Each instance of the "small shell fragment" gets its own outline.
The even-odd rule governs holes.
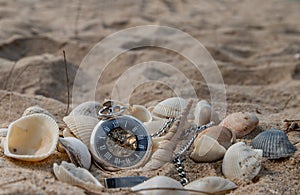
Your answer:
[[[214,139],[208,136],[204,135],[203,134],[200,138],[195,140],[194,143],[194,149],[190,156],[192,160],[193,160],[196,162],[212,162],[221,159],[224,155],[226,151],[227,150]]]
[[[56,147],[59,134],[59,129],[57,124],[54,119],[45,114],[32,114],[27,116],[23,116],[9,125],[6,140],[4,144],[4,153],[6,156],[21,160],[28,161],[40,161],[46,158],[51,155],[54,151]]]
[[[215,124],[219,124],[220,121],[218,115],[209,103],[205,100],[202,100],[197,103],[194,113],[195,120],[194,121],[197,126],[201,126],[207,124],[211,121],[215,122]]]
[[[87,169],[89,169],[91,165],[91,155],[86,145],[79,140],[73,137],[68,137],[64,138],[59,138],[59,142],[63,147],[67,153],[72,163],[80,167]]]
[[[169,177],[165,176],[156,176],[146,181],[131,188],[132,191],[140,193],[144,195],[164,195],[168,194],[173,195],[171,194],[178,195],[186,195],[188,194],[184,189],[182,185],[177,181]]]
[[[237,188],[237,185],[229,180],[219,177],[214,176],[210,176],[208,177],[202,178],[194,181],[190,183],[184,187],[187,190],[192,190],[190,193],[191,195],[202,194],[221,193],[227,192],[229,191]],[[196,193],[191,192],[194,190],[196,191],[200,191]]]
[[[223,160],[222,167],[222,171],[224,175],[228,178],[232,179],[236,178],[237,179],[253,179],[259,172],[261,168],[262,155],[263,151],[259,149],[252,149],[243,142],[238,142],[231,146],[226,152]]]
[[[262,149],[263,151],[263,156],[269,159],[277,159],[291,156],[295,153],[296,149],[290,142],[286,134],[282,131],[275,129],[271,129],[258,134],[252,141],[252,146],[257,149]]]
[[[162,101],[155,106],[152,111],[153,115],[154,115],[161,118],[176,118],[180,115],[187,104],[186,100],[180,97],[171,97],[173,98],[169,98],[163,101]]]
[[[81,187],[88,190],[92,190],[96,191],[98,190],[102,190],[103,186],[102,185],[88,170],[81,168],[75,166],[74,164],[63,161],[60,166],[56,163],[53,164],[53,169],[54,173],[58,180],[68,183],[72,185]]]
[[[152,120],[152,115],[149,110],[145,107],[141,105],[134,105],[130,107],[130,115],[138,119],[139,120],[144,123],[147,122],[151,122]]]
[[[255,114],[251,113],[243,112],[236,112],[238,113],[233,113],[227,116],[220,124],[220,126],[223,126],[234,131],[236,135],[236,138],[241,138],[249,133],[256,128],[259,122],[259,121]]]

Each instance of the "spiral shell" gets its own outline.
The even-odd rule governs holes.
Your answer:
[[[182,185],[177,181],[169,177],[165,176],[156,176],[146,181],[131,188],[132,191],[140,193],[144,195],[163,195],[170,194],[186,195],[188,194],[184,189]]]
[[[222,171],[224,175],[228,178],[233,179],[233,178],[242,179],[253,179],[259,172],[261,168],[262,155],[263,151],[259,149],[252,149],[243,142],[238,142],[231,146],[226,152],[223,160],[222,167]]]
[[[90,191],[92,190],[97,191],[102,190],[103,187],[99,181],[87,170],[82,168],[78,168],[73,164],[63,161],[60,166],[56,163],[53,164],[53,169],[54,173],[58,180],[59,180],[66,183],[86,189]]]
[[[23,116],[9,125],[6,140],[4,144],[4,153],[6,156],[21,160],[28,161],[40,161],[46,158],[51,155],[54,151],[56,147],[57,142],[59,133],[58,126],[54,119],[45,114],[32,114],[27,116]]]
[[[171,97],[173,98],[169,98],[163,101],[162,101],[155,106],[152,111],[153,115],[154,115],[161,118],[175,118],[179,116],[183,111],[187,104],[186,100],[182,98],[178,97]]]
[[[291,156],[295,153],[296,149],[290,142],[286,134],[282,131],[275,129],[271,129],[266,131],[265,131],[256,136],[252,141],[252,146],[257,149],[262,149],[263,151],[263,156],[269,159],[275,159],[287,157]]]
[[[207,124],[211,121],[215,122],[215,124],[218,124],[220,121],[218,115],[209,103],[205,100],[202,100],[198,102],[195,109],[194,114],[195,119],[194,122],[197,126],[201,126]]]
[[[191,195],[195,194],[196,195],[203,194],[222,193],[232,190],[237,188],[237,185],[229,180],[219,177],[214,176],[210,176],[208,177],[202,178],[194,181],[190,183],[184,187],[187,190],[198,191],[200,191],[196,193],[190,192]]]
[[[98,124],[99,120],[96,118],[90,116],[82,115],[77,115],[71,114],[63,118],[63,120],[66,124],[70,131],[71,132],[87,146],[89,147],[90,141],[90,137],[95,126]]]
[[[190,156],[192,160],[193,160],[196,162],[212,162],[221,159],[224,155],[226,151],[226,149],[222,146],[214,139],[208,136],[204,135],[203,134],[200,138],[195,140],[194,143],[195,148],[194,149]]]
[[[236,138],[235,133],[231,130],[225,127],[221,126],[213,126],[206,129],[199,134],[196,139],[198,139],[203,135],[205,135],[211,137],[216,140],[217,140],[220,145],[221,145],[226,149],[227,149],[235,142]]]
[[[70,114],[75,115],[81,115],[88,116],[96,118],[98,117],[98,113],[102,106],[99,102],[92,101],[88,101],[81,104],[74,108]]]
[[[251,113],[241,112],[236,112],[238,113],[233,113],[227,116],[220,124],[220,126],[223,126],[230,129],[234,131],[236,135],[236,138],[241,138],[246,135],[250,133],[251,131],[255,129],[259,122],[259,121],[255,114]]]

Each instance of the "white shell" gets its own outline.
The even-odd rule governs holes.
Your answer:
[[[165,118],[171,118],[169,117],[175,118],[179,116],[182,112],[185,107],[186,107],[187,103],[185,99],[178,97],[171,97],[173,98],[169,98],[157,104],[153,109],[152,113],[158,117]]]
[[[54,173],[58,180],[77,186],[90,190],[101,190],[103,187],[99,181],[87,170],[82,168],[77,168],[74,164],[63,161],[60,166],[59,164],[54,163],[53,165],[53,169]]]
[[[144,123],[145,127],[147,128],[151,135],[159,131],[168,121],[167,119],[160,119],[156,120],[153,120],[149,122]]]
[[[4,146],[4,155],[21,160],[28,161],[38,161],[42,160],[46,158],[55,150],[58,138],[59,133],[59,129],[57,124],[54,119],[44,114],[34,114],[26,116],[20,118],[9,125],[8,132]]]
[[[259,172],[261,168],[262,155],[263,151],[259,149],[253,149],[245,144],[244,142],[238,142],[230,147],[225,154],[223,161],[222,167],[222,171],[224,175],[228,178],[233,179],[233,178],[242,179],[253,179]]]
[[[98,113],[102,106],[99,102],[92,101],[88,101],[81,104],[74,108],[70,114],[77,115],[81,115],[93,117],[97,118],[98,117]]]
[[[165,176],[156,176],[146,181],[131,188],[132,191],[140,193],[144,195],[166,195],[166,194],[170,195],[174,194],[175,195],[186,195],[188,194],[184,189],[182,185],[177,181],[169,177]],[[175,190],[167,189],[163,189],[164,188],[171,188]],[[158,189],[161,188],[163,188],[162,189]]]
[[[212,162],[221,159],[224,155],[226,151],[227,150],[214,139],[208,136],[204,135],[203,134],[200,138],[195,140],[194,145],[195,147],[190,157],[196,162]]]
[[[219,177],[214,176],[210,176],[208,177],[202,178],[194,181],[186,185],[184,188],[188,190],[194,190],[199,191],[199,193],[197,192],[193,193],[192,191],[188,192],[191,194],[206,194],[228,192],[226,191],[232,190],[237,188],[237,185],[229,180]]]
[[[81,115],[77,115],[71,114],[63,118],[63,120],[66,124],[70,131],[87,146],[89,147],[90,141],[90,137],[95,126],[98,124],[99,120],[96,118],[89,116]]]
[[[197,126],[201,126],[207,124],[211,121],[215,122],[215,124],[218,124],[220,121],[218,115],[209,103],[205,100],[202,100],[197,103],[194,113],[194,118],[195,116],[194,122]]]
[[[45,109],[40,107],[41,106],[36,105],[34,106],[28,107],[28,108],[24,110],[26,111],[24,111],[22,116],[27,116],[33,114],[40,113],[45,114],[49,116],[55,120],[56,122],[56,119],[49,111]]]
[[[134,105],[130,107],[130,115],[131,115],[139,120],[144,123],[144,122],[148,122],[152,121],[152,115],[149,110],[145,107],[141,105]]]
[[[59,142],[63,147],[66,151],[71,161],[76,165],[77,165],[86,169],[89,169],[91,165],[91,156],[89,151],[86,145],[79,140],[73,137],[68,137],[64,138],[59,138]]]

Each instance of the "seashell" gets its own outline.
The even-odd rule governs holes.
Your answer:
[[[95,126],[98,124],[99,120],[96,118],[89,116],[81,115],[77,115],[71,114],[63,118],[63,120],[66,124],[70,131],[71,132],[87,146],[89,147],[90,141],[90,137]]]
[[[65,150],[67,153],[72,163],[76,165],[77,166],[87,169],[89,169],[91,165],[91,155],[86,145],[80,141],[80,140],[73,137],[68,137],[64,138],[59,138],[59,142]]]
[[[255,129],[259,122],[258,118],[252,113],[240,112],[236,112],[238,113],[233,113],[227,116],[220,124],[220,126],[223,126],[228,128],[234,131],[236,135],[236,138],[241,138],[246,135],[250,133],[251,131]]]
[[[235,178],[240,179],[253,179],[259,172],[261,168],[262,155],[263,151],[259,149],[252,149],[243,142],[238,142],[231,146],[226,152],[223,160],[222,167],[222,171],[224,175],[228,178],[233,179]]]
[[[237,188],[237,185],[229,180],[219,177],[214,176],[210,176],[208,177],[202,178],[194,181],[188,184],[184,187],[187,190],[196,191],[200,191],[196,193],[194,193],[190,192],[191,195],[196,194],[194,195],[202,194],[223,193]]]
[[[154,134],[162,128],[168,121],[167,119],[160,119],[156,120],[153,120],[149,122],[145,122],[144,124],[146,128],[147,128],[151,135]]]
[[[224,155],[226,151],[227,150],[214,139],[208,136],[204,135],[203,134],[200,138],[195,140],[194,143],[195,148],[194,149],[190,156],[192,160],[193,160],[196,162],[212,162],[221,159]]]
[[[130,107],[130,115],[131,115],[139,120],[144,123],[144,122],[148,122],[152,121],[152,116],[149,110],[145,107],[141,105],[134,105]]]
[[[56,121],[57,121],[55,117],[47,110],[37,105],[29,107],[28,108],[24,110],[26,111],[24,111],[22,116],[27,116],[32,114],[39,113],[45,114],[49,116],[55,120]]]
[[[224,147],[226,149],[227,149],[235,142],[236,138],[235,133],[231,130],[225,127],[221,126],[213,126],[206,129],[199,134],[196,139],[198,139],[203,135],[209,136],[210,137],[218,141],[218,143]]]
[[[62,137],[75,137],[75,135],[71,132],[69,128],[65,128],[63,131],[62,135],[64,136]]]
[[[215,124],[219,124],[220,121],[218,115],[209,103],[205,100],[202,100],[198,102],[195,109],[194,114],[195,119],[194,122],[197,126],[201,126],[207,124],[211,121],[215,122]]]
[[[63,161],[60,166],[56,163],[53,164],[53,169],[54,173],[58,180],[76,186],[92,191],[102,190],[103,186],[102,185],[88,170],[81,168],[75,166],[74,164]]]
[[[38,161],[42,160],[46,158],[55,150],[58,138],[59,133],[58,126],[54,119],[45,114],[34,114],[26,116],[20,118],[9,125],[6,140],[4,146],[4,153],[6,156],[21,160],[28,161]]]
[[[156,176],[152,178],[151,178],[148,180],[131,188],[132,191],[140,193],[144,195],[166,195],[166,194],[186,195],[189,193],[187,192],[186,192],[181,184],[177,181],[169,177],[165,176]]]
[[[263,151],[263,156],[269,159],[275,159],[287,157],[291,156],[295,153],[296,149],[290,142],[286,134],[282,131],[275,129],[271,129],[258,134],[252,141],[252,146],[256,149],[262,149]]]
[[[75,115],[81,115],[93,117],[97,118],[98,117],[98,113],[102,106],[99,102],[93,101],[88,101],[83,103],[78,105],[78,106],[74,108],[70,114]]]
[[[153,115],[154,115],[161,118],[177,118],[182,112],[185,107],[186,107],[187,103],[185,99],[178,97],[171,97],[173,98],[169,98],[159,103],[154,107],[152,111]]]

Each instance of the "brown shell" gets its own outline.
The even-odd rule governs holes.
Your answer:
[[[255,129],[259,122],[259,121],[255,114],[251,113],[243,112],[236,112],[238,113],[233,113],[227,116],[220,124],[220,126],[223,126],[228,128],[234,131],[236,135],[236,138],[241,138],[246,135],[250,133],[251,131]]]
[[[213,126],[209,128],[208,128],[200,133],[196,139],[198,139],[203,135],[209,136],[218,141],[219,144],[223,146],[223,147],[227,149],[235,142],[236,138],[236,137],[235,133],[231,130],[225,127],[221,126]]]

